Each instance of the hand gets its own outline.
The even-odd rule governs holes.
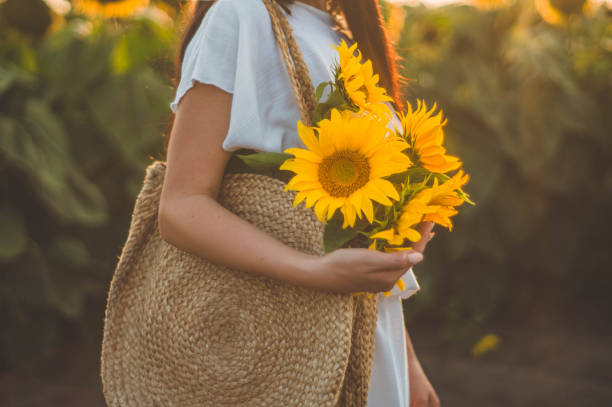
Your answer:
[[[359,248],[337,249],[321,257],[311,257],[309,261],[305,262],[305,275],[307,279],[302,285],[307,285],[322,290],[341,293],[360,292],[378,292],[391,290],[397,281],[409,268],[423,260],[423,254],[410,250],[388,253]]]
[[[421,235],[421,240],[413,244],[413,250],[418,252],[423,253],[428,243],[434,236],[436,232],[432,232],[434,226],[434,222],[429,221],[425,222],[421,222],[416,228]]]
[[[409,371],[410,407],[440,407],[440,400],[430,382],[426,376],[416,355],[408,358]]]

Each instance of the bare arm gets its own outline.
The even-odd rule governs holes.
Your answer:
[[[382,253],[364,249],[341,249],[322,257],[308,255],[291,248],[222,207],[217,201],[220,184],[231,153],[222,149],[222,142],[228,132],[232,95],[212,85],[196,83],[194,87],[186,93],[179,104],[168,148],[166,173],[161,196],[159,212],[159,227],[162,238],[184,250],[228,267],[278,279],[289,283],[322,290],[339,292],[370,291],[375,292],[390,289],[399,276],[422,259],[421,254],[408,252]]]
[[[440,407],[440,401],[437,394],[426,375],[418,359],[414,350],[413,345],[407,330],[405,329],[407,352],[409,376],[409,381],[410,407]]]
[[[440,401],[433,387],[429,381],[424,371],[416,354],[409,334],[405,327],[406,346],[409,381],[410,407],[440,407]],[[424,222],[416,227],[422,235],[422,239],[414,244],[414,249],[419,252],[424,252],[429,241],[434,237],[435,233],[432,231],[434,226],[433,222]]]
[[[176,117],[168,149],[167,168],[160,203],[159,224],[161,236],[181,249],[235,269],[245,270],[302,285],[308,282],[301,280],[307,270],[300,269],[309,257],[285,245],[229,211],[216,202],[223,173],[231,154],[220,147],[228,129],[232,95],[212,85],[197,84],[182,99]]]

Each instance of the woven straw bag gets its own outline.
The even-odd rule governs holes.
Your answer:
[[[127,239],[113,276],[107,298],[101,356],[101,375],[105,400],[111,406],[366,406],[376,327],[377,297],[332,294],[291,285],[261,276],[227,268],[181,250],[161,238],[158,230],[157,215],[166,166],[164,162],[156,161],[147,167],[143,186],[136,200]],[[309,254],[323,255],[323,227],[311,210],[292,206],[295,193],[282,191],[285,185],[282,181],[262,175],[245,173],[226,173],[220,186],[219,202],[227,209],[290,246]],[[281,49],[304,120],[308,119],[314,96],[307,70],[283,12],[273,0],[263,0],[269,12],[276,39]]]

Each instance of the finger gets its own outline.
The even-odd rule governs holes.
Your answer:
[[[422,253],[423,253],[428,243],[432,240],[435,235],[435,232],[428,232],[427,234],[423,233],[422,236],[421,240],[415,243],[414,246],[414,250],[418,251]]]
[[[420,240],[413,245],[414,250],[415,250],[422,253],[425,249],[426,246],[430,239],[429,234],[422,234],[422,236]]]
[[[414,250],[418,251],[422,253],[425,249],[425,247],[431,239],[432,235],[431,237],[432,230],[435,224],[430,221],[422,222],[417,225],[416,228],[421,236],[421,239],[413,243]]]
[[[419,263],[422,261],[422,257],[418,256],[414,256],[413,261],[408,261],[401,267],[381,268],[374,270],[375,273],[394,274],[396,279],[399,278],[408,272],[414,265]],[[422,255],[420,252],[414,252],[418,255]]]
[[[417,225],[417,230],[422,233],[425,234],[426,234],[433,230],[435,223],[431,221],[425,221],[427,222],[422,222]]]
[[[400,269],[406,270],[416,264],[422,261],[424,258],[423,254],[417,251],[411,250],[405,250],[407,251],[402,251],[394,253],[388,253],[390,254],[394,254],[401,257],[401,265]]]
[[[374,269],[374,271],[389,271],[406,270],[419,262],[423,260],[423,255],[417,251],[411,250],[402,250],[404,251],[392,252],[393,253],[376,252],[376,256],[371,256],[368,265]]]

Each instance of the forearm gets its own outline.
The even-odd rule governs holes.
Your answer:
[[[363,249],[339,249],[324,256],[307,255],[284,244],[221,206],[217,199],[224,173],[233,152],[223,150],[223,143],[228,133],[233,95],[213,85],[196,82],[184,96],[176,113],[167,153],[167,164],[158,212],[159,230],[161,237],[180,249],[223,266],[272,278],[300,286],[337,293],[374,292],[390,289],[404,271],[421,260],[423,256],[406,252],[386,253]]]
[[[437,394],[426,375],[417,357],[407,330],[405,330],[407,351],[407,352],[410,392],[410,406],[417,406],[440,407],[440,400]]]
[[[406,328],[405,329],[406,344],[407,356],[409,361],[418,361],[410,336]]]
[[[223,207],[212,196],[201,194],[191,194],[175,198],[160,211],[160,230],[164,239],[183,250],[221,265],[234,269],[257,274],[302,286],[310,286],[314,282],[309,278],[307,263],[315,257],[305,254],[286,245]]]

